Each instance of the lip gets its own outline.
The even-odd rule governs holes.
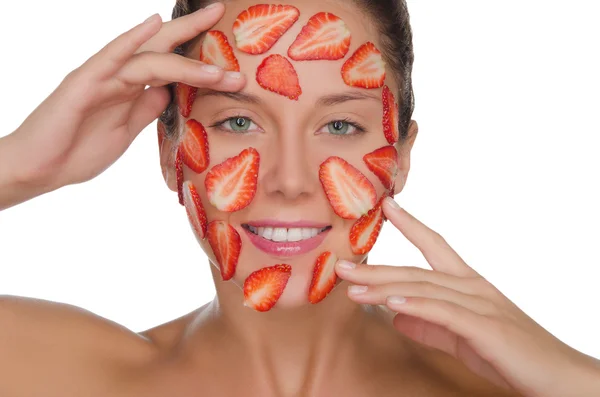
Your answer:
[[[330,229],[320,233],[316,236],[308,239],[294,242],[275,242],[264,238],[251,232],[245,228],[242,228],[254,246],[268,255],[282,257],[289,257],[304,254],[317,248],[322,243]],[[280,221],[277,225],[283,225]],[[254,226],[253,222],[248,224]],[[291,228],[295,226],[287,226]]]
[[[245,223],[254,227],[262,227],[285,228],[317,228],[321,229],[330,225],[326,223],[319,222],[315,222],[302,220],[293,222],[281,221],[273,219],[267,219],[263,220],[251,221]]]

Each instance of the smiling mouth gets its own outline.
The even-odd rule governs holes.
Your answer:
[[[261,227],[257,227],[246,224],[240,225],[249,232],[266,240],[277,243],[296,242],[307,240],[315,237],[327,231],[333,227],[329,226],[319,228],[308,228],[304,227],[300,228]]]

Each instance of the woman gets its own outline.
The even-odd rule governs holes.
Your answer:
[[[408,16],[403,4],[383,1],[357,2],[351,5],[310,1],[275,8],[239,0],[194,12],[201,4],[177,3],[174,21],[162,25],[156,17],[121,36],[72,73],[16,131],[0,141],[0,208],[5,208],[66,185],[90,180],[117,159],[141,130],[163,113],[158,127],[163,176],[187,211],[194,234],[210,259],[218,298],[184,317],[137,335],[68,306],[4,297],[0,306],[1,394],[6,395],[164,395],[424,395],[595,395],[599,389],[599,362],[568,347],[541,328],[473,270],[442,239],[387,197],[402,191],[418,126],[412,120],[412,92],[410,85],[412,48]],[[385,216],[424,254],[434,271],[363,264]],[[173,101],[163,86],[171,81],[180,82]],[[193,40],[179,49],[187,58],[164,54],[186,41]],[[5,166],[19,163],[25,153],[33,160],[18,168]],[[363,24],[365,12],[372,24]],[[398,15],[388,12],[397,5]]]

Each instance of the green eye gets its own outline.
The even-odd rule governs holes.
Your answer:
[[[229,122],[229,127],[234,131],[246,131],[250,128],[251,124],[252,123],[250,119],[243,117],[235,117],[237,118],[233,118],[229,119],[228,124]]]
[[[328,125],[328,129],[331,134],[342,135],[346,134],[347,133],[350,126],[347,122],[339,120],[335,120],[337,121],[330,122]]]

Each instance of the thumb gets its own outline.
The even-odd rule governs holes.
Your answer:
[[[128,124],[128,129],[129,135],[132,141],[138,136],[141,131],[160,116],[169,104],[171,99],[169,91],[167,87],[163,86],[161,87],[153,87],[147,88],[139,98],[135,102],[132,108]]]

